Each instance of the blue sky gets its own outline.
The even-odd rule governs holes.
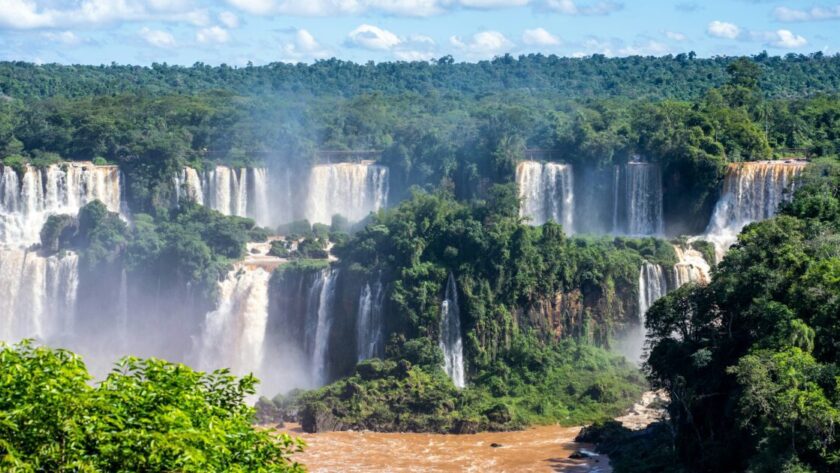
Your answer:
[[[822,52],[835,55],[840,47],[840,3],[815,3],[807,1],[729,0],[353,0],[0,0],[0,60],[93,64],[114,62],[146,65],[155,62],[190,65],[196,62],[237,65],[277,62],[307,62],[332,57],[356,61],[426,60],[450,54],[458,61],[477,61],[506,53],[517,54],[536,52],[566,56],[584,56],[598,53],[610,56],[653,55],[694,51],[700,56],[754,54],[766,49],[771,54]]]

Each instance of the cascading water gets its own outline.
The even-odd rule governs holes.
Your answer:
[[[518,164],[516,172],[517,185],[521,201],[520,212],[521,216],[530,218],[530,225],[541,225],[552,220],[562,225],[566,233],[573,233],[574,197],[573,170],[571,166],[557,163],[542,163],[534,161],[523,161]]]
[[[237,264],[219,284],[218,305],[216,309],[206,315],[203,330],[198,343],[198,354],[197,359],[200,369],[209,370],[227,367],[235,374],[260,373],[263,361],[263,348],[268,317],[268,290],[271,274],[263,268]]]
[[[61,256],[43,257],[34,252],[21,249],[9,249],[0,251],[0,341],[17,341],[24,338],[34,338],[47,341],[60,341],[72,334],[74,326],[78,278],[78,257],[71,252]]]
[[[329,346],[329,339],[333,321],[335,285],[339,270],[331,269],[323,269],[320,274],[320,282],[312,287],[318,289],[318,300],[315,320],[313,349],[311,358],[314,376],[318,385],[324,385],[328,379],[327,367]]]
[[[363,161],[362,163],[345,163],[317,165],[311,169],[308,184],[305,217],[312,223],[330,224],[333,215],[340,214],[352,222],[360,221],[370,213],[386,207],[389,188],[388,168]]]
[[[622,168],[616,168],[614,181],[613,198],[614,203],[613,216],[614,233],[632,235],[660,235],[664,233],[663,210],[663,198],[661,176],[658,164],[636,161],[625,164]]]
[[[730,164],[727,168],[722,195],[717,203],[704,238],[715,244],[719,261],[730,246],[736,242],[738,233],[749,223],[766,219],[775,215],[781,203],[791,198],[795,189],[797,179],[808,163],[802,161],[760,161]]]
[[[101,200],[111,212],[121,211],[120,171],[116,166],[98,166],[84,162],[69,162],[49,166],[43,169],[27,166],[20,176],[12,167],[0,167],[0,245],[19,247],[25,247],[39,242],[40,229],[51,214],[65,214],[76,215],[81,207],[94,200]]]
[[[679,245],[673,245],[678,261],[673,269],[674,277],[674,289],[678,288],[688,283],[708,284],[710,281],[710,275],[711,267],[700,252],[692,248],[684,248]]]
[[[444,354],[444,367],[446,372],[452,380],[456,387],[461,388],[466,386],[462,336],[461,332],[460,311],[458,301],[457,288],[454,276],[450,272],[447,282],[444,300],[441,305],[441,320],[439,345]]]
[[[384,297],[384,292],[381,279],[377,278],[372,287],[368,281],[360,292],[356,325],[357,339],[357,357],[358,361],[383,355],[384,350],[383,343],[383,331],[382,308]]]
[[[178,174],[175,179],[176,196],[179,200],[190,200],[199,204],[207,206],[225,215],[229,215],[253,218],[258,224],[268,226],[273,224],[269,209],[269,196],[268,171],[264,168],[231,168],[224,166],[215,166],[214,168],[200,172],[188,167]]]

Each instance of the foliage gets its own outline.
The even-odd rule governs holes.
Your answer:
[[[782,216],[747,226],[715,272],[708,287],[686,286],[655,303],[646,316],[651,348],[647,368],[652,384],[667,389],[671,397],[670,413],[676,433],[676,454],[689,471],[836,471],[840,463],[840,442],[835,431],[840,415],[840,386],[837,375],[840,370],[840,305],[837,298],[840,293],[840,212],[840,164],[833,160],[821,160],[810,165],[791,203],[783,206]]]
[[[359,363],[352,375],[321,389],[300,394],[291,402],[301,413],[301,421],[306,431],[357,429],[395,431],[470,433],[483,430],[509,430],[536,423],[559,423],[572,425],[617,415],[644,390],[642,378],[631,365],[603,350],[573,342],[529,351],[524,346],[516,352],[522,359],[509,358],[498,362],[497,372],[484,374],[474,385],[462,390],[457,390],[442,368],[442,353],[436,345],[424,337],[406,341],[395,339],[390,345],[388,359],[371,359]],[[280,397],[277,408],[290,409],[290,399]]]
[[[279,472],[304,471],[303,467],[291,461],[288,457],[301,449],[303,443],[284,434],[278,436],[252,427],[253,410],[245,404],[245,397],[254,393],[256,381],[253,377],[237,379],[223,370],[208,374],[193,371],[188,367],[153,359],[126,358],[120,361],[106,379],[93,388],[89,383],[91,378],[79,356],[67,351],[33,346],[29,341],[13,346],[0,346],[0,468],[9,472],[51,471],[244,472],[248,471]]]

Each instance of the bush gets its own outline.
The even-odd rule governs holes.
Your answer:
[[[245,404],[245,398],[255,392],[256,379],[250,376],[238,380],[223,370],[208,374],[194,371],[185,366],[154,359],[123,358],[100,385],[93,387],[89,384],[91,377],[80,357],[68,351],[33,346],[29,341],[13,346],[0,346],[0,466],[3,471],[86,471],[205,472],[303,472],[303,468],[288,457],[301,449],[303,443],[286,435],[251,427],[255,412]]]

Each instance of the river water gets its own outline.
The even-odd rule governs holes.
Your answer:
[[[307,447],[304,453],[294,456],[295,460],[305,465],[310,472],[378,472],[401,473],[414,472],[433,473],[478,472],[539,472],[608,473],[612,471],[605,455],[583,460],[569,459],[571,453],[581,449],[592,451],[591,445],[573,443],[574,438],[580,432],[580,427],[541,426],[522,431],[456,435],[434,434],[360,432],[353,431],[306,434],[296,424],[287,424],[285,431],[306,441]],[[494,443],[502,446],[493,448]]]

